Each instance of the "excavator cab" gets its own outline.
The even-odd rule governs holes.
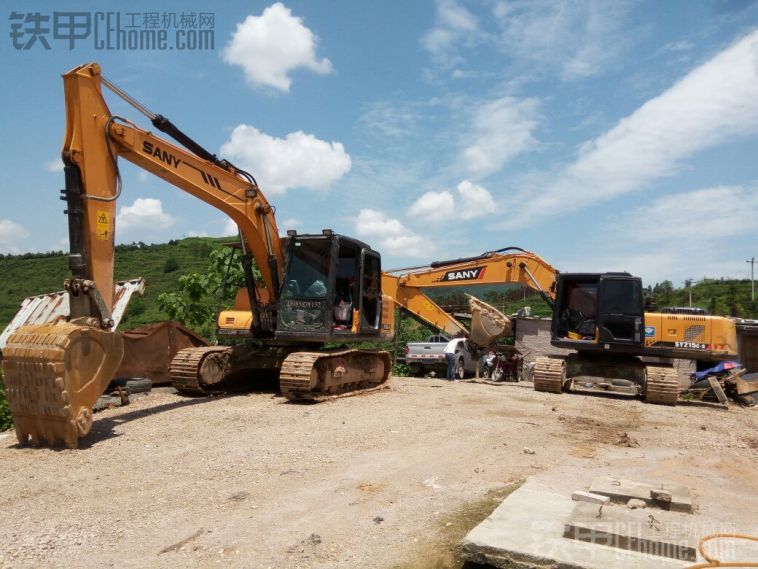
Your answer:
[[[293,231],[289,231],[285,251],[285,270],[277,314],[276,340],[294,339],[300,342],[365,341],[379,337],[382,320],[381,267],[380,255],[363,242],[327,230],[318,235],[298,235]]]
[[[565,273],[558,276],[556,284],[556,297],[552,325],[552,343],[556,346],[580,350],[609,349],[610,345],[617,349],[636,349],[644,346],[644,306],[641,279],[628,273],[576,274]]]

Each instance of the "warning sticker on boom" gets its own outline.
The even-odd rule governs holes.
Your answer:
[[[98,210],[97,215],[96,238],[100,240],[108,240],[111,235],[111,215],[107,212]]]

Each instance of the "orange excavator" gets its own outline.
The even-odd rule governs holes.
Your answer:
[[[366,243],[326,230],[319,234],[279,236],[273,208],[251,174],[207,151],[160,114],[154,114],[103,77],[100,67],[93,63],[77,67],[63,75],[66,106],[66,133],[62,151],[66,183],[62,198],[67,204],[70,250],[68,259],[71,275],[64,284],[70,300],[70,315],[66,323],[22,327],[9,338],[3,354],[7,394],[19,442],[55,445],[59,440],[72,449],[91,428],[93,404],[106,388],[122,359],[124,341],[112,329],[115,211],[121,188],[118,158],[125,159],[227,214],[237,224],[246,286],[238,298],[238,310],[220,316],[221,322],[234,321],[241,309],[251,314],[247,341],[233,347],[215,346],[182,349],[171,363],[171,378],[183,393],[210,393],[220,390],[228,377],[251,372],[278,374],[283,393],[290,399],[312,399],[376,387],[386,382],[391,371],[391,357],[387,351],[350,349],[321,351],[325,343],[349,344],[391,336],[393,308],[381,298],[381,256]],[[103,97],[102,87],[106,87],[147,116],[154,127],[179,142],[175,145],[110,112]],[[339,291],[348,294],[352,305],[334,320],[335,296]],[[257,282],[253,277],[253,258],[261,274]]]
[[[473,257],[436,262],[428,266],[393,271],[383,277],[382,288],[397,304],[413,313],[427,313],[426,321],[442,331],[455,334],[460,328],[442,309],[432,312],[433,304],[423,290],[464,285],[516,283],[538,291],[552,309],[551,342],[553,346],[575,350],[566,357],[538,357],[534,368],[534,386],[535,390],[558,393],[579,386],[639,395],[649,402],[676,405],[679,390],[678,377],[669,360],[673,358],[712,362],[738,358],[735,323],[728,318],[706,315],[685,309],[665,312],[645,312],[641,279],[626,273],[561,273],[538,255],[515,246]]]
[[[280,239],[274,211],[251,174],[207,151],[163,116],[153,113],[101,75],[100,66],[92,62],[63,74],[66,109],[66,133],[62,151],[66,184],[61,199],[66,200],[70,247],[68,261],[72,276],[64,282],[70,310],[67,320],[54,323],[23,326],[9,337],[3,352],[6,392],[20,445],[62,442],[71,449],[91,430],[93,405],[109,384],[124,355],[124,339],[113,330],[115,205],[122,191],[118,159],[123,158],[223,212],[237,224],[245,287],[237,293],[234,309],[221,312],[218,317],[219,334],[243,340],[232,346],[195,346],[177,351],[168,368],[173,385],[182,393],[202,395],[223,392],[240,380],[277,379],[282,394],[291,400],[319,400],[381,387],[388,379],[393,365],[389,352],[373,349],[349,349],[348,344],[389,340],[394,336],[394,303],[382,290],[381,256],[367,244],[324,228],[321,233],[300,235],[291,229]],[[176,145],[110,112],[102,93],[104,86],[145,115],[155,128],[174,139]],[[478,321],[483,331],[476,336],[484,343],[496,338],[498,329],[484,313]],[[260,279],[253,278],[253,261],[258,267]],[[325,349],[326,343],[342,347]]]

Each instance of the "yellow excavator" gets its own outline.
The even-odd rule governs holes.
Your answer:
[[[624,272],[608,273],[561,273],[537,254],[515,247],[509,247],[478,256],[437,262],[427,266],[395,271],[383,277],[382,289],[397,303],[412,312],[429,311],[431,302],[423,290],[466,284],[470,285],[515,283],[537,290],[552,309],[551,345],[576,351],[565,357],[538,357],[534,369],[534,386],[535,390],[558,393],[579,386],[640,395],[648,402],[676,405],[679,390],[678,377],[669,360],[673,358],[712,362],[738,358],[736,331],[733,321],[727,318],[702,314],[695,310],[682,309],[660,312],[645,312],[641,279]],[[441,308],[434,324],[438,329],[451,333],[458,331]]]
[[[392,339],[394,332],[394,302],[382,292],[381,256],[367,244],[325,228],[320,234],[299,235],[291,230],[280,239],[274,211],[251,174],[207,151],[163,116],[150,111],[104,77],[99,66],[92,62],[63,74],[66,109],[66,132],[62,151],[66,183],[61,197],[67,204],[70,250],[68,260],[71,276],[63,284],[69,298],[70,314],[66,322],[21,327],[10,336],[3,352],[6,391],[20,445],[62,442],[71,449],[91,430],[93,405],[109,384],[124,355],[123,337],[113,331],[115,210],[122,189],[118,161],[121,157],[227,214],[237,225],[245,287],[238,292],[234,309],[222,312],[218,318],[220,334],[244,335],[243,341],[231,346],[204,346],[181,349],[171,362],[169,371],[173,385],[184,394],[208,394],[226,390],[236,378],[278,378],[281,393],[291,400],[317,400],[380,387],[388,380],[393,364],[388,351],[346,348],[351,343]],[[151,120],[152,125],[182,146],[175,145],[123,118],[111,114],[101,91],[105,86]],[[485,343],[497,336],[491,322],[478,337]],[[253,275],[253,259],[261,275],[257,281]],[[325,344],[343,346],[328,351]]]

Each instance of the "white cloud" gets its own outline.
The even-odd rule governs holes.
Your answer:
[[[366,238],[370,245],[383,253],[389,253],[405,257],[426,257],[433,249],[432,245],[425,239],[404,226],[399,220],[385,216],[382,212],[371,209],[361,209],[358,215],[354,220],[355,226],[355,232],[358,237]]]
[[[290,75],[295,69],[304,68],[319,74],[326,74],[332,71],[331,62],[325,58],[319,59],[316,55],[318,39],[312,31],[304,25],[302,19],[292,15],[292,11],[281,2],[277,2],[263,10],[261,16],[249,15],[242,23],[238,23],[235,32],[222,53],[225,63],[242,66],[248,84],[270,87],[283,91],[289,91],[292,80]]]
[[[747,188],[740,186],[719,186],[666,196],[637,209],[626,218],[627,233],[644,242],[682,242],[697,243],[706,246],[718,238],[730,237],[755,230],[755,221],[758,217],[758,186]],[[640,231],[640,220],[644,220],[644,230]],[[704,226],[708,228],[704,231],[698,229]]]
[[[470,219],[485,216],[496,211],[496,205],[492,196],[488,190],[482,186],[472,183],[467,180],[463,180],[457,187],[461,202],[460,209],[460,214],[463,219]]]
[[[143,170],[139,170],[137,174],[137,180],[140,182],[145,182],[148,180],[149,176],[148,172],[147,172]]]
[[[408,215],[423,219],[445,219],[454,217],[456,208],[453,195],[448,191],[443,191],[439,192],[429,191],[420,196],[408,209]]]
[[[251,126],[239,125],[233,131],[229,140],[221,148],[221,153],[251,172],[260,184],[263,191],[268,194],[281,194],[291,188],[324,189],[347,173],[351,167],[351,159],[341,143],[323,141],[310,134],[299,131],[289,134],[283,139],[270,136]]]
[[[277,224],[279,228],[283,230],[292,229],[296,229],[303,223],[300,219],[292,217],[288,217],[290,218],[285,218]]]
[[[29,232],[21,225],[11,220],[0,218],[0,253],[7,254],[17,254],[21,252],[20,243],[29,236]]]
[[[419,118],[417,110],[407,103],[398,103],[386,101],[370,103],[367,109],[359,119],[368,134],[396,139],[401,139],[415,132],[418,126]]]
[[[436,0],[437,7],[434,27],[421,37],[421,45],[432,57],[433,63],[443,69],[451,70],[454,76],[459,77],[462,71],[454,68],[464,63],[464,59],[460,54],[461,48],[474,46],[484,40],[484,35],[475,16],[465,8],[456,0]]]
[[[64,166],[63,162],[60,158],[56,158],[44,163],[44,169],[49,172],[54,173],[63,172]]]
[[[440,192],[428,191],[421,196],[408,208],[408,215],[421,220],[430,219],[437,220],[457,218],[463,220],[468,220],[487,215],[495,211],[496,205],[489,191],[480,185],[464,180],[457,187],[459,197],[458,202],[451,192],[445,190]]]
[[[737,236],[745,236],[746,244],[755,230],[754,220],[758,218],[758,185],[747,186],[719,186],[664,196],[628,212],[621,218],[601,229],[604,239],[595,245],[591,255],[584,250],[575,258],[569,258],[567,265],[578,271],[604,271],[625,270],[642,277],[646,285],[668,279],[679,283],[685,279],[720,276],[743,277],[740,273],[745,264]]]
[[[492,12],[501,32],[496,44],[503,51],[520,62],[539,64],[541,69],[556,67],[562,78],[567,80],[596,75],[605,70],[625,48],[626,17],[631,3],[626,1],[606,2],[599,0],[578,0],[570,2],[556,2],[552,0],[499,1]]]
[[[224,226],[222,236],[237,236],[239,232],[238,226],[232,219],[227,217]]]
[[[424,35],[421,40],[422,47],[430,53],[435,63],[445,68],[452,67],[461,62],[462,58],[456,53],[461,43],[469,45],[477,41],[481,33],[477,19],[464,7],[455,0],[437,0],[435,26]]]
[[[684,52],[692,50],[695,46],[691,41],[687,40],[677,40],[679,41],[670,42],[666,44],[661,48],[660,52]]]
[[[537,141],[532,134],[541,119],[538,112],[539,102],[533,98],[520,100],[513,97],[503,97],[483,104],[474,112],[473,131],[468,137],[467,145],[462,152],[463,159],[469,172],[476,176],[486,176],[499,170],[511,159],[535,146]]]
[[[163,211],[161,200],[152,198],[137,198],[131,206],[120,206],[117,217],[117,230],[129,232],[145,232],[149,235],[160,233],[165,229],[172,226],[175,222],[174,217]]]
[[[525,190],[521,197],[524,201],[519,220],[526,225],[538,218],[583,208],[631,192],[641,190],[658,179],[676,174],[684,161],[699,152],[722,143],[758,133],[758,31],[755,31],[695,69],[665,92],[649,101],[598,138],[584,145],[577,160],[562,171],[554,174],[552,183],[546,184],[536,195]]]

